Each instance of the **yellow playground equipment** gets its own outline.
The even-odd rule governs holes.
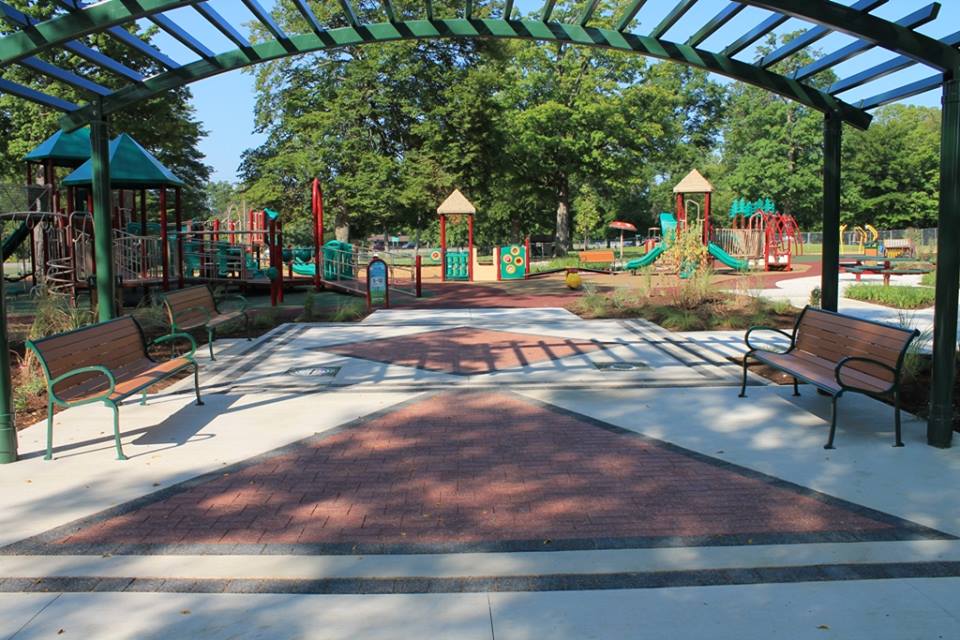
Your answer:
[[[867,224],[864,227],[854,226],[853,231],[853,243],[852,247],[856,247],[855,255],[877,256],[881,255],[882,249],[879,240],[879,232],[873,225]],[[845,224],[840,226],[840,254],[846,253],[844,241],[845,233],[848,226]]]

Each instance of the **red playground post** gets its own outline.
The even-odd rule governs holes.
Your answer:
[[[320,291],[323,287],[321,282],[323,261],[322,257],[323,231],[324,222],[323,215],[323,195],[318,178],[314,178],[312,188],[312,206],[314,233],[314,259],[315,265],[314,284],[316,291]]]

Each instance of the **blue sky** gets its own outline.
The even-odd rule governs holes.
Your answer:
[[[214,172],[214,179],[234,181],[242,152],[261,143],[264,136],[253,132],[254,84],[251,74],[235,71],[192,84],[197,115],[209,133],[200,146]],[[191,8],[182,8],[167,14],[197,36],[213,50],[219,52],[233,48],[228,40],[211,26]],[[682,42],[727,4],[729,0],[702,0],[667,33],[666,39]],[[931,69],[918,65],[841,96],[851,103],[908,82],[932,75]],[[750,7],[701,45],[708,50],[717,50],[732,39],[731,34],[740,34],[758,25],[769,12]],[[637,16],[629,30],[645,34],[668,13],[678,0],[650,0]],[[934,37],[943,37],[960,28],[960,2],[946,1],[936,22],[920,28],[921,32]],[[254,18],[239,1],[233,0],[211,0],[210,4],[244,34],[248,31],[246,24]],[[841,78],[889,59],[893,54],[874,49],[835,67]],[[875,15],[895,20],[929,4],[928,0],[890,0],[874,11]],[[194,60],[196,55],[162,32],[154,41],[162,50],[179,62],[184,63]],[[850,42],[852,38],[839,34],[832,34],[815,45],[827,53]],[[939,105],[940,97],[938,91],[911,98],[910,103],[930,106]],[[778,29],[778,33],[794,31],[807,25],[799,20],[790,20]],[[518,0],[517,5],[523,11],[531,11],[543,5],[540,1]],[[754,60],[754,51],[749,49],[737,55],[740,60]],[[267,8],[273,7],[273,0],[263,0],[261,4]],[[842,0],[841,4],[852,4],[853,0]]]

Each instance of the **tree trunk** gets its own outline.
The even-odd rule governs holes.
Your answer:
[[[565,179],[564,183],[558,191],[558,204],[556,214],[556,227],[554,247],[554,256],[564,256],[571,249],[570,226],[570,208],[568,191]]]
[[[338,206],[335,218],[335,237],[338,241],[345,242],[349,242],[350,230],[349,216],[344,208]]]

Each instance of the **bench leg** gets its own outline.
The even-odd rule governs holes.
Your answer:
[[[748,360],[749,354],[745,354],[743,358],[742,369],[742,382],[741,389],[740,393],[738,397],[742,398],[746,398],[746,389],[748,370]]]
[[[43,460],[53,460],[52,449],[53,425],[53,420],[54,408],[52,400],[48,399],[47,414],[47,444],[46,453]],[[47,394],[51,393],[49,390]]]
[[[215,333],[213,329],[207,328],[208,338],[208,345],[210,357],[212,361],[215,361],[214,350],[213,351],[214,333]]]
[[[252,341],[250,326],[250,319],[248,314],[245,311],[243,314],[244,317],[245,331],[247,341]]]
[[[145,407],[146,403],[147,395],[147,391],[144,391],[141,396],[140,405]]]
[[[121,444],[119,425],[119,408],[116,404],[111,402],[109,405],[113,412],[114,428],[115,446],[117,454],[117,459],[122,461],[128,459],[123,452]]]
[[[895,391],[894,394],[895,418],[895,443],[894,447],[903,447],[901,427],[901,415],[900,396],[899,391]]]
[[[801,395],[798,388],[798,380],[795,376],[793,379],[793,387],[794,391],[793,396],[797,397]]]
[[[824,447],[824,449],[835,449],[834,445],[833,445],[837,423],[837,403],[839,396],[833,396],[831,402],[831,425],[827,444]]]
[[[205,405],[201,398],[199,386],[199,366],[194,362],[193,369],[194,367],[195,388],[195,392],[197,400],[196,404],[199,406]]]

